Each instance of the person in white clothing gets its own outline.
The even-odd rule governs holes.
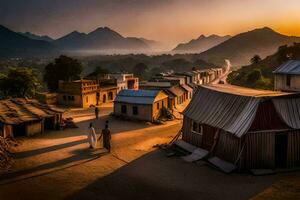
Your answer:
[[[89,128],[88,134],[87,136],[89,144],[90,145],[89,148],[96,148],[96,142],[97,142],[95,130],[92,123],[90,123]]]

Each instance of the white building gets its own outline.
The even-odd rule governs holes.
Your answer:
[[[116,79],[117,81],[117,92],[122,91],[120,90],[127,89],[138,90],[139,88],[139,78],[136,77],[135,78],[133,74],[126,74],[120,73],[117,73],[113,74],[108,74],[108,78],[111,79]]]

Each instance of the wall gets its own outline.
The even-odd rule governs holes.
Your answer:
[[[146,121],[152,121],[152,114],[151,116],[152,105],[148,105],[132,104],[123,103],[115,102],[114,105],[114,114],[118,116],[128,117],[129,118]],[[122,104],[127,106],[127,112],[126,114],[122,114],[121,109]],[[133,106],[137,106],[138,108],[138,115],[133,115]]]
[[[96,92],[92,92],[94,93],[89,93],[83,94],[82,99],[82,106],[83,108],[87,108],[91,106],[96,106],[97,102],[97,97]]]
[[[57,98],[58,104],[68,106],[80,107],[84,106],[82,104],[82,97],[81,95],[77,95],[64,93],[65,94],[60,93]]]
[[[37,134],[41,134],[42,132],[42,122],[40,121],[38,122],[31,122],[26,124],[26,135],[29,136],[33,136]]]
[[[290,91],[300,91],[300,75],[291,75],[291,83],[290,87],[286,85],[286,83],[287,75],[275,74],[275,90]]]
[[[105,103],[109,103],[113,102],[117,94],[117,88],[112,88],[114,89],[104,89],[100,91],[100,95],[99,104],[100,105],[104,103],[104,94],[106,97]],[[112,92],[112,99],[109,99],[109,93]]]

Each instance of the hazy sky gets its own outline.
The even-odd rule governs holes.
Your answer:
[[[107,26],[117,31],[125,36],[134,36],[163,41],[173,45],[179,42],[187,41],[197,37],[201,34],[229,34],[233,35],[239,32],[250,30],[257,27],[269,26],[279,32],[290,35],[300,35],[300,0],[0,0],[0,23],[16,31],[28,31],[39,34],[46,34],[52,37],[56,38],[75,30],[82,32],[89,32],[101,26]]]

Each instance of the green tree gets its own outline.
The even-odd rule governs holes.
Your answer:
[[[254,70],[250,72],[247,76],[247,82],[249,85],[254,83],[262,79],[262,75],[260,70],[258,69],[254,69]]]
[[[78,60],[62,55],[59,58],[55,59],[55,63],[49,63],[45,68],[44,81],[46,82],[47,86],[50,91],[56,91],[58,88],[58,84],[59,80],[69,81],[79,79],[83,69],[82,65]]]
[[[147,79],[149,74],[148,75],[149,69],[149,68],[146,64],[142,63],[139,63],[135,65],[133,69],[133,71],[134,75],[140,78],[141,79]]]
[[[36,91],[40,84],[38,80],[37,74],[30,68],[24,68],[26,67],[22,68],[9,68],[9,69],[6,75],[2,74],[0,77],[0,84],[1,94],[0,94],[2,98],[16,97],[21,98],[28,97],[32,97],[36,92]]]
[[[251,61],[250,59],[251,64],[257,64],[262,60],[259,55],[254,55],[251,59]]]
[[[109,70],[105,69],[100,66],[97,66],[92,73],[91,73],[86,77],[89,78],[96,79],[100,78],[109,73]]]

